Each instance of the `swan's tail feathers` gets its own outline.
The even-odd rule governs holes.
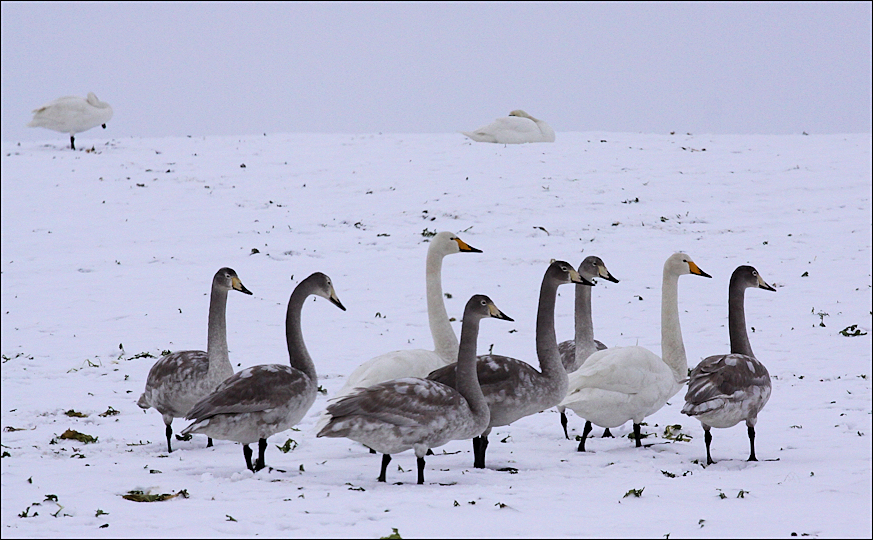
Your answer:
[[[489,142],[494,143],[498,142],[494,136],[490,134],[479,132],[459,132],[464,135],[470,139],[477,142]]]
[[[681,413],[691,416],[697,416],[721,408],[725,405],[725,400],[721,398],[708,400],[702,403],[695,404],[686,402],[681,411]]]

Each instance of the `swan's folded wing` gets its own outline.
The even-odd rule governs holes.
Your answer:
[[[221,383],[216,390],[193,406],[185,417],[189,419],[200,420],[220,414],[232,414],[258,412],[284,406],[296,399],[303,399],[309,386],[313,384],[311,380],[300,372],[288,366],[272,364],[255,366],[238,372]]]
[[[348,416],[361,416],[401,427],[410,427],[419,425],[449,408],[457,407],[462,398],[458,392],[447,386],[434,381],[416,378],[404,378],[385,382],[366,388],[361,389],[327,406],[327,414],[334,419],[341,419]]]
[[[726,399],[739,400],[755,388],[769,384],[769,374],[764,366],[755,358],[739,354],[727,354],[710,356],[701,361],[690,374],[689,387],[685,395],[686,406],[683,410],[693,408],[709,401]]]
[[[619,347],[596,352],[590,356],[580,368],[569,375],[569,385],[570,391],[565,402],[569,400],[572,393],[591,388],[627,394],[635,394],[652,382],[654,376],[669,369],[657,355],[641,347]]]

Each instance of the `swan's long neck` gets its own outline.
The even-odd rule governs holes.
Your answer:
[[[286,338],[291,366],[305,373],[313,382],[317,382],[317,377],[314,364],[308,352],[304,343],[301,326],[301,313],[304,302],[310,293],[304,281],[295,288],[290,297],[286,314]]]
[[[729,329],[731,353],[743,354],[751,357],[755,357],[751,347],[747,332],[744,309],[744,292],[746,288],[742,283],[732,281],[730,284],[728,305],[729,311],[728,317],[729,321]]]
[[[456,374],[456,381],[455,388],[467,401],[471,410],[478,419],[483,420],[486,425],[490,417],[490,410],[479,383],[477,373],[477,342],[480,318],[472,316],[465,316],[462,323],[461,336]]]
[[[547,378],[551,380],[563,381],[564,393],[566,393],[568,382],[568,376],[559,355],[555,328],[555,306],[558,283],[546,276],[542,282],[537,313],[536,332],[536,350],[542,374]]]
[[[677,381],[685,379],[688,371],[687,359],[681,332],[678,308],[678,282],[679,276],[665,271],[662,284],[661,331],[662,359],[672,370]]]
[[[441,284],[441,269],[444,256],[433,249],[429,249],[426,262],[426,296],[429,324],[435,347],[435,352],[445,360],[447,364],[457,361],[459,349],[459,343],[454,331],[451,326],[445,306]]]
[[[207,378],[218,377],[222,374],[229,376],[233,371],[230,363],[228,349],[226,333],[226,317],[227,291],[213,286],[211,293],[208,321],[207,355],[209,359]]]
[[[575,289],[575,364],[578,368],[592,354],[597,350],[594,340],[591,306],[591,286],[576,284]]]

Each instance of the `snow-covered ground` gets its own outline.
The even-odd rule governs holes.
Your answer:
[[[96,131],[79,135],[75,152],[65,137],[46,135],[46,144],[2,142],[2,537],[302,536],[379,538],[397,529],[401,537],[870,537],[871,524],[871,135],[722,136],[608,133],[559,133],[555,144],[501,145],[471,143],[460,135],[273,135],[109,140]],[[381,458],[347,439],[315,439],[315,418],[354,367],[377,354],[404,348],[432,348],[424,299],[424,264],[428,232],[451,230],[484,253],[452,255],[444,259],[443,284],[449,316],[458,318],[470,294],[487,293],[515,323],[482,321],[479,348],[537,363],[534,345],[535,309],[540,282],[551,257],[577,264],[587,255],[598,254],[621,283],[598,282],[593,294],[595,336],[610,346],[639,344],[660,353],[660,278],[664,259],[684,249],[713,280],[684,276],[679,283],[680,318],[690,364],[728,350],[727,283],[735,266],[751,263],[778,292],[747,291],[746,312],[752,346],[773,377],[772,398],[758,418],[757,462],[750,464],[745,426],[713,431],[715,465],[707,466],[700,422],[680,414],[684,392],[647,420],[648,448],[633,448],[630,424],[614,430],[616,439],[592,438],[585,454],[564,438],[554,408],[493,431],[486,470],[473,470],[470,441],[454,441],[427,459],[426,485],[417,485],[413,453],[395,454],[385,485],[376,482]],[[230,356],[235,368],[288,361],[284,333],[285,306],[295,284],[316,270],[330,275],[346,313],[321,299],[305,305],[302,330],[325,390],[296,430],[271,436],[263,472],[245,471],[240,444],[195,437],[167,455],[160,414],[136,407],[148,370],[163,350],[204,349],[210,279],[221,266],[233,267],[254,296],[229,293],[227,315]],[[559,341],[573,336],[573,289],[559,288],[556,325]],[[150,504],[122,499],[130,490],[188,495]],[[90,445],[58,438],[69,428],[98,438]],[[678,423],[690,442],[665,439],[665,426]],[[583,421],[569,413],[573,434],[581,433]],[[286,454],[277,449],[290,438],[298,445]],[[843,336],[840,331],[854,325],[861,336]]]

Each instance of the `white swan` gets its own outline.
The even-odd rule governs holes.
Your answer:
[[[558,344],[558,349],[564,366],[568,374],[577,370],[589,356],[598,350],[603,350],[608,347],[593,337],[593,327],[591,305],[591,287],[577,284],[575,288],[575,335],[573,340],[567,340]],[[610,274],[601,258],[596,256],[588,256],[580,264],[578,271],[583,278],[590,281],[600,278],[616,283],[620,282]],[[560,414],[560,420],[565,436],[569,440],[565,407],[559,405],[557,408]],[[613,437],[607,427],[602,437]]]
[[[714,463],[710,454],[711,427],[728,428],[745,419],[751,449],[749,461],[757,461],[755,450],[755,428],[758,412],[766,405],[771,393],[771,381],[767,369],[754,355],[747,334],[744,310],[744,292],[746,288],[759,288],[775,292],[774,288],[767,284],[753,267],[744,265],[737,268],[731,276],[729,288],[728,313],[731,354],[710,356],[701,361],[691,373],[682,413],[697,418],[704,429],[708,465]]]
[[[228,290],[236,290],[249,295],[253,294],[242,283],[234,270],[224,267],[213,276],[208,321],[207,351],[193,350],[177,351],[162,357],[150,368],[144,392],[136,403],[143,409],[154,407],[163,415],[168,448],[168,452],[172,452],[171,439],[173,431],[171,425],[174,417],[182,417],[199,400],[210,393],[224,380],[234,373],[229,359],[226,332],[226,307]],[[210,438],[207,446],[213,446]]]
[[[386,469],[392,454],[414,448],[418,469],[418,484],[424,484],[425,455],[429,449],[440,446],[452,440],[464,440],[479,434],[489,423],[489,409],[476,377],[476,348],[480,319],[490,317],[513,321],[498,309],[486,295],[474,295],[466,304],[463,317],[459,350],[457,384],[454,388],[423,378],[402,378],[385,382],[366,388],[359,388],[355,392],[328,406],[329,423],[317,433],[317,437],[345,437],[359,442],[383,454],[379,482],[386,482]]]
[[[255,472],[265,467],[264,454],[269,436],[291,428],[300,421],[315,401],[318,385],[315,367],[304,343],[301,327],[301,313],[304,302],[309,295],[322,296],[344,311],[344,307],[337,297],[330,278],[317,271],[297,285],[290,297],[286,314],[286,339],[291,366],[279,364],[257,365],[241,371],[230,377],[188,411],[185,417],[195,421],[183,430],[182,434],[201,433],[214,438],[242,443],[247,468]],[[251,462],[252,451],[248,444],[259,442],[259,454],[255,466]]]
[[[515,144],[537,142],[555,142],[555,132],[547,123],[531,116],[522,110],[515,110],[510,112],[508,117],[500,117],[490,124],[471,132],[460,132],[474,141],[507,144]]]
[[[93,92],[89,92],[86,98],[75,96],[67,96],[59,98],[33,111],[34,117],[27,127],[41,127],[70,134],[71,149],[75,150],[74,139],[75,134],[86,131],[99,125],[106,129],[106,123],[113,117],[113,109],[108,103],[100,101]]]
[[[443,258],[447,255],[462,252],[482,252],[478,249],[470,246],[452,232],[441,232],[433,237],[428,248],[426,264],[426,297],[429,323],[435,350],[414,349],[394,351],[377,356],[360,365],[351,373],[333,401],[349,394],[358,387],[368,387],[384,381],[405,377],[425,377],[433,370],[456,361],[458,352],[458,340],[452,328],[446,311],[441,284],[441,270]],[[316,425],[316,430],[323,428],[328,419],[323,412]]]
[[[489,435],[493,427],[505,426],[521,418],[534,414],[558,404],[567,392],[568,377],[558,353],[554,322],[555,303],[558,285],[572,283],[594,284],[583,279],[571,265],[563,261],[553,261],[547,269],[542,281],[537,312],[536,333],[536,350],[541,372],[521,360],[498,355],[481,355],[477,362],[478,379],[491,413],[490,421],[486,429],[473,439],[474,468],[484,468]],[[454,387],[457,379],[456,371],[458,364],[453,364],[430,373],[429,379]]]
[[[592,423],[604,428],[615,428],[632,419],[637,448],[641,446],[640,424],[644,418],[656,412],[683,387],[687,377],[687,360],[680,327],[678,308],[678,277],[685,274],[711,277],[700,269],[687,254],[679,252],[670,256],[664,264],[662,281],[661,334],[662,358],[641,346],[613,348],[599,351],[590,356],[580,368],[569,376],[569,390],[561,405],[571,409],[587,421],[577,451],[585,451],[585,439],[590,432]]]

